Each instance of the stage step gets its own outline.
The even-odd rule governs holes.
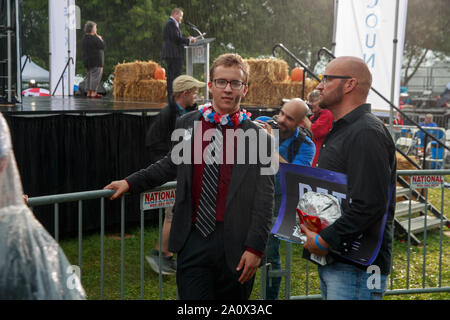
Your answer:
[[[411,229],[410,229],[412,234],[423,232],[425,228],[425,216],[422,216],[411,219]],[[441,221],[439,218],[432,216],[428,216],[427,219],[427,230],[431,228],[440,226]],[[408,230],[408,220],[405,220],[400,222],[400,223],[405,230]]]
[[[410,189],[408,188],[401,187],[397,186],[396,189],[396,195],[397,197],[404,196],[409,196],[409,193]]]
[[[404,216],[407,216],[409,212],[409,200],[403,200],[405,201],[397,202],[396,205],[395,216],[396,218]],[[426,206],[422,203],[417,201],[411,200],[411,214],[412,214],[425,210]]]

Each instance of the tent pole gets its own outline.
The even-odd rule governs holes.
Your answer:
[[[67,10],[66,23],[68,27],[67,28],[67,35],[68,41],[67,50],[68,48],[67,57],[67,61],[69,61],[71,57],[71,30],[72,26],[70,24],[71,19],[70,0],[67,0],[66,5]],[[68,86],[67,87],[68,92],[67,93],[69,97],[71,94],[71,85],[70,87],[71,81],[71,67],[69,62],[68,66],[67,77]]]
[[[17,79],[16,90],[17,101],[18,103],[22,103],[22,88],[21,65],[21,38],[20,34],[21,30],[20,25],[20,7],[19,0],[15,0],[15,8],[16,16],[15,14],[16,22],[16,67],[17,71],[16,78]]]
[[[332,50],[333,55],[335,55],[336,39],[336,34],[337,18],[338,10],[339,0],[334,0],[334,13],[333,30],[332,48],[331,52]]]
[[[48,32],[49,40],[49,51],[48,55],[49,63],[49,89],[51,96],[54,88],[53,89],[52,70],[52,31],[51,18],[53,15],[52,4],[52,0],[49,0],[48,2],[49,30],[49,34]]]
[[[397,53],[398,33],[398,24],[399,4],[399,0],[396,0],[395,21],[394,31],[393,48],[393,57],[392,68],[391,89],[391,103],[396,106],[396,102],[394,100],[395,94],[394,90],[395,90],[396,68]],[[393,123],[394,111],[391,105],[390,107],[389,128],[391,135],[393,135]]]
[[[12,57],[11,49],[11,32],[12,34],[11,27],[11,2],[12,1],[8,0],[6,1],[7,5],[7,76],[8,74],[7,83],[7,102],[10,103],[12,102],[12,65],[11,61]]]

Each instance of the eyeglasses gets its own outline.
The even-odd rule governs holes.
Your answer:
[[[354,77],[349,76],[333,75],[323,75],[322,78],[321,82],[325,85],[329,80],[336,79],[350,79]]]
[[[217,88],[221,89],[225,89],[229,83],[232,90],[240,90],[244,84],[244,82],[237,80],[233,80],[229,81],[225,79],[214,79],[213,82]]]

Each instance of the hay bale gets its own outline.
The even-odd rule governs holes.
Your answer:
[[[165,102],[167,99],[166,84],[166,80],[155,80],[154,75],[155,69],[160,67],[160,64],[150,60],[148,61],[138,61],[126,63],[126,62],[116,65],[114,73],[114,86],[113,93],[115,98],[124,98],[132,100],[147,100],[153,102]]]
[[[397,166],[397,170],[417,170],[417,168],[404,157],[401,153],[397,152],[396,151]],[[418,163],[418,161],[417,157],[413,156],[409,156],[411,159],[417,163]]]
[[[306,78],[305,83],[305,100],[307,100],[307,98],[308,94],[312,91],[319,85],[319,81],[310,78]]]
[[[406,159],[401,153],[397,152],[396,151],[397,169],[398,170],[418,170],[415,166]],[[417,157],[413,156],[409,156],[412,160],[418,163],[418,161]],[[409,176],[400,176],[404,178],[408,183],[410,178]],[[405,200],[402,198],[404,197],[397,197],[396,200],[397,202]],[[422,190],[423,189],[415,189],[421,194]],[[397,182],[396,186],[401,186],[401,184]],[[412,199],[415,200],[415,198]]]
[[[155,102],[167,102],[167,85],[165,80],[158,80],[152,79],[154,80],[142,80],[138,82],[137,87],[136,94],[136,98],[150,101]]]
[[[165,80],[157,80],[153,79],[151,80],[143,80],[131,82],[122,82],[115,85],[114,90],[114,98],[123,98],[131,100],[143,100],[153,102],[167,102],[167,86]]]
[[[248,92],[242,102],[243,105],[255,105],[268,107],[279,106],[281,105],[283,99],[301,98],[302,94],[302,82],[293,82],[289,80],[286,80],[282,82],[268,83],[256,83],[250,84]],[[305,100],[309,92],[313,90],[318,82],[311,79],[306,79],[305,84]]]
[[[161,66],[159,64],[151,60],[147,61],[138,61],[120,64],[116,65],[114,73],[114,81],[121,82],[126,82],[124,83],[132,82],[149,79],[154,79],[154,73],[156,68]]]
[[[123,97],[129,99],[137,99],[137,93],[136,95],[137,89],[137,81],[132,81],[134,82],[129,81],[131,82],[126,82],[125,87],[123,93]]]
[[[119,98],[124,96],[124,92],[126,84],[126,82],[124,82],[114,81],[113,88],[113,94],[114,98]]]
[[[288,65],[285,60],[279,59],[255,59],[244,59],[248,64],[250,68],[249,84],[260,83],[264,83],[283,82],[288,78],[289,74],[289,69]]]

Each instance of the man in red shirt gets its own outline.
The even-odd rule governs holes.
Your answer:
[[[333,116],[330,111],[319,106],[320,91],[314,90],[308,94],[308,104],[314,114],[310,116],[311,124],[311,130],[313,134],[313,141],[315,145],[316,150],[312,165],[314,167],[316,166],[321,146],[326,136],[331,129],[334,120]]]

